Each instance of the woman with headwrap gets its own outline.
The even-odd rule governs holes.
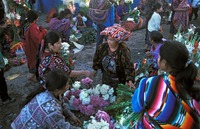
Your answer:
[[[104,35],[108,36],[108,37],[107,41],[102,44],[98,47],[96,51],[93,60],[93,64],[94,74],[95,76],[99,68],[102,72],[102,83],[105,84],[109,85],[116,89],[117,85],[120,83],[126,84],[130,86],[133,86],[134,80],[134,69],[133,64],[131,61],[130,51],[126,44],[124,42],[131,34],[131,33],[127,31],[119,25],[115,25],[111,27],[108,27],[99,34]]]

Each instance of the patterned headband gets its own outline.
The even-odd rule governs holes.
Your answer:
[[[122,41],[127,40],[130,36],[132,33],[125,30],[126,29],[120,26],[122,25],[116,24],[114,26],[108,27],[103,30],[103,31],[99,34],[104,35],[110,36],[115,39],[115,41],[119,42]]]

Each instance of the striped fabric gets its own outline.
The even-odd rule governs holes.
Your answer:
[[[108,15],[110,7],[111,7],[111,4],[109,0],[90,0],[89,6],[89,10],[88,14],[89,16],[93,21],[94,22],[99,24],[103,23],[106,19]]]
[[[126,30],[124,30],[126,29],[120,26],[122,25],[116,24],[110,27],[105,28],[104,30],[100,32],[101,35],[105,35],[110,36],[115,39],[115,41],[119,42],[122,41],[126,40],[130,37],[132,33]]]
[[[55,31],[59,33],[63,33],[68,30],[70,29],[71,25],[71,24],[70,20],[65,18],[61,20],[60,20],[56,18],[52,18],[49,24],[49,26],[50,30]]]
[[[193,109],[199,118],[200,105],[193,99],[188,100],[189,105],[187,105],[184,101],[180,102],[177,98],[175,94],[179,93],[176,91],[175,78],[170,75],[168,76],[157,76],[149,78],[142,79],[138,88],[135,92],[132,99],[132,107],[134,112],[140,112],[145,108],[147,111],[143,116],[139,123],[137,125],[138,128],[143,128],[147,129],[156,128],[148,118],[146,113],[148,112],[149,116],[150,116],[162,127],[160,128],[169,129],[176,129],[180,128],[185,129],[193,129],[198,127],[200,125],[194,119],[191,115],[191,110]],[[166,83],[170,84],[171,88],[166,84]],[[173,92],[170,90],[173,89]]]

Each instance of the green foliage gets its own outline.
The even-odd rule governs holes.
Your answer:
[[[79,43],[83,45],[88,44],[94,43],[96,40],[96,33],[94,29],[92,28],[85,28],[85,30],[86,31],[82,32],[82,36],[78,41]]]

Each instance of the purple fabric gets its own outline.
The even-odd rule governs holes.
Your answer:
[[[69,129],[70,127],[70,123],[66,122],[65,119],[65,118],[62,113],[63,111],[62,107],[59,102],[54,96],[52,93],[46,90],[46,91],[43,92],[37,95],[26,105],[22,109],[20,113],[17,117],[12,123],[11,126],[13,129],[32,128],[46,128],[50,129],[59,128]]]
[[[122,21],[125,15],[122,13],[128,13],[128,9],[129,10],[127,6],[126,5],[122,6],[123,5],[118,5],[116,10],[118,15],[121,19]]]

